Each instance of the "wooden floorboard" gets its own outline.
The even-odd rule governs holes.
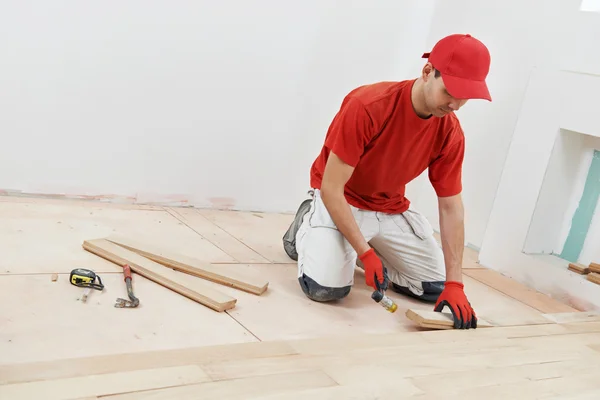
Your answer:
[[[515,393],[559,398],[565,395],[584,399],[599,393],[589,372],[600,369],[600,323],[598,315],[583,313],[480,266],[474,249],[465,249],[464,268],[465,291],[478,315],[493,325],[490,329],[425,331],[406,317],[406,309],[432,310],[433,305],[387,291],[399,307],[393,315],[371,300],[362,270],[356,268],[354,285],[349,296],[341,302],[327,304],[312,302],[303,295],[296,278],[297,266],[283,251],[281,239],[294,215],[106,204],[83,201],[0,197],[0,300],[4,306],[0,310],[0,399],[51,392],[46,398],[184,398],[313,399],[397,399],[400,392],[407,398],[514,398]],[[159,244],[170,252],[195,259],[234,274],[256,277],[269,282],[268,290],[259,296],[203,279],[203,283],[237,299],[235,308],[218,313],[134,273],[134,291],[141,301],[137,309],[114,309],[115,298],[127,296],[120,267],[82,249],[83,241],[116,235]],[[68,272],[77,267],[88,268],[99,273],[106,286],[103,292],[92,291],[87,303],[80,302],[82,290],[68,283]],[[370,388],[364,380],[378,382]]]
[[[573,324],[550,324],[560,329],[550,332],[545,325],[521,326],[522,336],[513,337],[514,326],[472,331],[405,332],[396,335],[408,340],[393,340],[393,335],[365,334],[361,340],[340,338],[332,350],[330,338],[248,344],[251,352],[247,358],[239,345],[217,346],[218,351],[207,347],[192,356],[174,358],[171,351],[151,354],[156,365],[123,371],[121,365],[136,361],[141,366],[146,353],[129,355],[120,360],[118,355],[110,360],[116,371],[109,370],[106,360],[104,373],[98,374],[98,360],[70,360],[80,368],[71,367],[71,375],[24,382],[0,385],[0,395],[20,396],[39,393],[44,389],[53,388],[53,398],[66,398],[77,395],[92,395],[118,399],[138,399],[201,398],[205,399],[260,398],[278,395],[284,398],[298,398],[309,391],[318,398],[330,398],[336,394],[355,392],[366,399],[385,388],[389,391],[400,390],[404,397],[427,398],[455,398],[459,395],[477,399],[489,390],[491,398],[501,398],[515,390],[527,396],[588,395],[599,388],[593,377],[600,365],[600,353],[593,348],[600,344],[600,322],[585,322]],[[66,366],[56,360],[56,366],[46,362],[46,370],[55,370]],[[365,381],[379,381],[371,393]],[[438,341],[420,341],[427,336],[438,336]],[[202,357],[212,351],[214,355],[221,353],[226,357]],[[182,368],[180,374],[172,374],[178,365]],[[495,332],[496,337],[490,338],[487,332]],[[227,359],[237,353],[239,358]],[[23,374],[29,370],[22,365]],[[179,378],[182,383],[172,383]]]

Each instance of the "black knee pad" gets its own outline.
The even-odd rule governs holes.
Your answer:
[[[351,286],[335,288],[322,286],[309,277],[303,274],[304,275],[298,278],[301,288],[307,297],[314,301],[321,302],[326,302],[340,300],[347,296],[350,292]]]
[[[422,301],[430,303],[435,303],[444,289],[445,283],[444,281],[437,281],[435,282],[422,282],[423,294],[419,295],[415,294],[406,287],[401,286],[396,284],[392,282],[391,286],[394,291],[401,294],[407,295]]]

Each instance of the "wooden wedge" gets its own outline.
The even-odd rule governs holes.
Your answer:
[[[600,285],[600,273],[591,272],[591,273],[587,275],[587,280]]]
[[[421,327],[435,329],[454,329],[453,315],[449,312],[438,312],[423,310],[408,309],[406,312],[407,317]],[[484,320],[478,317],[477,320],[477,328],[486,328],[495,326]]]
[[[570,270],[579,274],[584,275],[589,273],[590,272],[590,268],[578,263],[569,263],[568,270]]]
[[[201,280],[196,278],[164,267],[164,266],[120,246],[105,239],[95,239],[83,241],[83,248],[88,251],[121,266],[128,264],[134,272],[147,278],[190,299],[202,304],[216,311],[220,312],[234,308],[237,300],[223,293],[204,285]]]
[[[258,295],[264,294],[268,287],[268,282],[247,276],[241,273],[229,271],[206,262],[196,259],[177,254],[151,244],[141,243],[131,239],[119,236],[109,236],[106,239],[120,246],[161,264],[182,272],[216,282],[217,283]]]

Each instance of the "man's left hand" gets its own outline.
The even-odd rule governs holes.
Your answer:
[[[444,289],[440,295],[434,307],[434,311],[441,312],[445,306],[449,306],[454,318],[454,328],[459,329],[475,329],[477,326],[477,318],[475,313],[464,292],[464,284],[459,282],[451,281],[446,281]]]

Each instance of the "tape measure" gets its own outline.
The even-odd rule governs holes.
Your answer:
[[[81,268],[77,268],[72,270],[70,274],[70,283],[76,286],[81,287],[90,288],[98,290],[103,290],[104,286],[101,280],[100,276],[96,275],[93,271]],[[95,283],[96,279],[98,280],[98,283]]]

